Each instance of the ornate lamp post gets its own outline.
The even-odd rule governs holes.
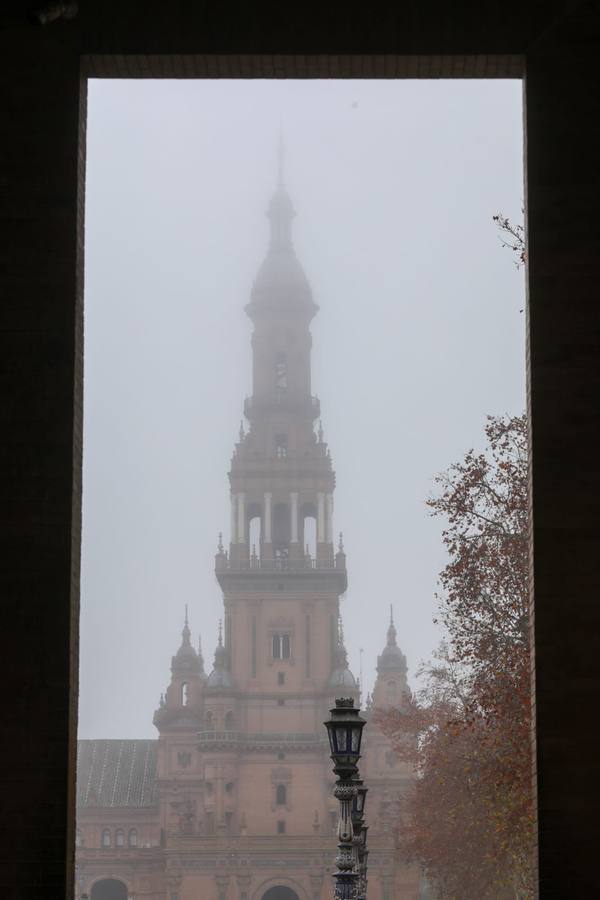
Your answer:
[[[358,900],[366,895],[366,869],[362,873],[359,846],[366,834],[362,821],[366,791],[358,777],[358,761],[360,757],[362,730],[366,722],[359,714],[360,710],[354,707],[354,700],[341,698],[335,701],[335,708],[331,709],[331,717],[325,723],[329,739],[334,772],[338,777],[333,794],[340,803],[340,815],[338,827],[338,852],[336,857],[335,886],[335,900]]]
[[[368,825],[364,821],[367,788],[363,786],[363,781],[356,777],[355,781],[356,793],[353,803],[352,812],[352,820],[359,878],[357,889],[357,900],[366,900],[367,888],[367,861],[368,857],[367,842]]]

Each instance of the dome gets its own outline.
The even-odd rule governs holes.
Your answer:
[[[215,668],[210,674],[205,685],[210,688],[233,688],[233,680],[231,675],[228,670]]]
[[[340,616],[338,620],[338,631],[337,644],[335,654],[335,667],[332,672],[328,683],[329,687],[358,689],[358,684],[348,665],[347,653],[344,641],[342,621]]]
[[[316,313],[316,306],[312,299],[312,295],[308,280],[292,247],[272,247],[260,268],[254,283],[251,294],[250,310],[260,307],[270,307],[274,305],[287,307],[294,306],[303,306]]]
[[[188,622],[187,605],[185,611],[185,620],[184,627],[182,631],[182,642],[176,654],[172,657],[171,670],[174,674],[176,672],[190,674],[194,673],[202,676],[204,673],[202,657],[198,655],[191,643],[190,639],[191,635]]]
[[[280,180],[271,200],[267,213],[270,224],[270,242],[267,255],[258,272],[251,293],[251,303],[245,308],[250,315],[261,309],[301,310],[311,317],[317,310],[307,278],[301,265],[296,256],[292,242],[291,225],[295,214],[291,200],[282,182],[280,173]]]
[[[391,612],[390,619],[390,623],[387,634],[387,643],[377,661],[377,672],[388,672],[392,671],[397,672],[406,673],[407,669],[407,664],[405,656],[397,644],[397,634],[393,619],[393,615]]]
[[[222,638],[222,628],[220,622],[219,627],[218,644],[215,651],[214,664],[213,669],[206,682],[207,688],[232,688],[234,685],[232,676],[227,666],[227,652],[223,645]]]
[[[354,689],[358,689],[357,681],[348,667],[344,668],[335,668],[331,675],[328,683],[330,687],[348,687]]]

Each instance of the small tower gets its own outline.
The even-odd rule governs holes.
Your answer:
[[[181,646],[171,660],[171,680],[164,697],[154,717],[154,724],[161,730],[178,722],[190,726],[199,724],[201,716],[202,690],[206,680],[202,659],[191,644],[191,634],[189,626],[187,605],[186,604]]]
[[[335,667],[332,672],[329,682],[329,686],[331,697],[331,705],[335,704],[335,698],[344,697],[353,697],[358,704],[359,698],[359,686],[354,675],[349,668],[346,648],[345,646],[342,621],[340,616],[338,623],[338,637],[335,656]]]
[[[406,696],[411,694],[407,683],[407,665],[405,656],[397,645],[397,633],[393,618],[393,609],[390,605],[390,622],[387,633],[387,643],[377,660],[377,678],[373,693],[373,707],[383,709],[393,707],[400,708],[404,705]]]

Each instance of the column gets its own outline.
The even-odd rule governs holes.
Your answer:
[[[317,544],[321,544],[325,542],[325,495],[322,491],[317,494]]]
[[[333,544],[333,494],[329,492],[326,496],[326,542],[329,544]]]
[[[230,530],[230,543],[233,544],[237,543],[237,494],[231,493],[230,499],[231,507]]]
[[[271,528],[272,498],[272,492],[264,492],[264,534],[263,543],[272,543]]]
[[[290,492],[290,543],[298,543],[298,492]]]
[[[245,543],[246,538],[245,533],[245,493],[241,492],[237,496],[238,503],[237,534],[238,543],[242,544]]]

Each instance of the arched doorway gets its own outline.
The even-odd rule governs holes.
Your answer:
[[[268,889],[262,897],[262,900],[299,900],[298,894],[293,890],[286,886],[275,886]]]
[[[108,878],[95,882],[91,891],[91,900],[127,900],[128,894],[126,885],[120,880]]]

